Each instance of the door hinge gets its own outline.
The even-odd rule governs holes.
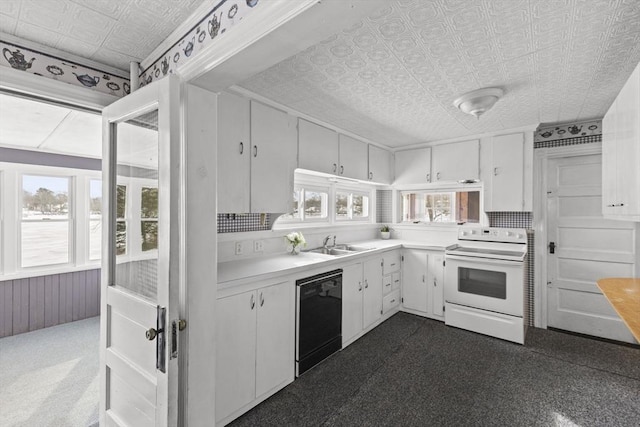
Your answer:
[[[443,305],[443,312],[444,312],[446,307]]]
[[[381,260],[381,267],[384,267],[384,260],[385,259]]]
[[[401,298],[401,302],[404,303],[404,298]]]
[[[401,261],[404,261],[404,255],[401,256]]]
[[[443,266],[447,265],[446,264],[446,262],[444,259],[443,261]]]

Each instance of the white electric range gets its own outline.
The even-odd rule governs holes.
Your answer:
[[[466,228],[459,228],[457,245],[447,248],[445,255],[445,324],[523,344],[526,332],[526,313],[528,305],[526,300],[527,236],[525,229],[490,228]]]

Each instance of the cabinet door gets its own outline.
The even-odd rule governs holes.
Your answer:
[[[338,134],[332,130],[299,118],[298,125],[299,138],[298,136],[299,163],[298,167],[314,171],[337,175],[339,173],[338,164],[339,151]]]
[[[395,179],[394,184],[419,184],[431,182],[431,147],[422,148],[395,152]]]
[[[293,191],[294,171],[296,167],[297,157],[296,132],[295,119],[284,112],[277,110],[251,100],[251,136],[252,140],[251,155],[251,212],[259,213],[263,212],[280,213],[285,213],[293,210]]]
[[[222,92],[218,97],[218,157],[217,164],[218,212],[225,213],[244,213],[250,211],[250,155],[251,151],[250,130],[250,104],[248,99],[228,93]]]
[[[615,215],[615,206],[617,198],[616,185],[617,184],[616,169],[617,160],[616,155],[616,102],[614,102],[606,114],[603,119],[602,156],[602,195],[603,215]]]
[[[351,340],[363,330],[363,292],[364,288],[363,281],[363,268],[362,263],[357,263],[343,268],[342,285],[342,341],[343,345]]]
[[[524,136],[521,132],[513,134],[497,136],[492,138],[491,149],[490,191],[484,193],[489,196],[489,200],[485,200],[485,211],[523,211]]]
[[[368,168],[368,144],[345,135],[339,135],[339,162],[338,175],[361,180],[367,180]]]
[[[616,100],[616,152],[617,164],[616,168],[617,174],[616,186],[617,192],[617,202],[616,215],[640,215],[640,104],[640,65],[639,65],[624,86]]]
[[[431,301],[431,313],[436,316],[444,316],[444,267],[443,263],[444,257],[441,253],[428,254],[429,278],[429,284],[432,290]]]
[[[257,291],[257,335],[256,358],[256,398],[287,381],[293,381],[294,377],[295,329],[295,310],[294,306],[295,292],[295,285],[290,282],[284,282],[279,284],[266,287]]]
[[[390,184],[392,175],[391,167],[392,157],[391,153],[388,151],[372,145],[369,145],[369,175],[368,177],[370,181],[386,184]]]
[[[443,181],[454,181],[470,179],[479,179],[479,140],[470,140],[461,142],[432,146],[432,171],[433,177],[432,182]]]
[[[416,310],[425,313],[428,311],[427,274],[428,257],[426,252],[421,250],[416,250],[408,249],[404,251],[404,261],[402,267],[402,301],[405,308]]]
[[[363,266],[364,270],[364,285],[363,318],[363,329],[367,328],[381,318],[382,304],[382,258],[374,258],[365,261]]]
[[[217,300],[216,349],[216,382],[215,387],[216,419],[220,420],[225,418],[254,399],[255,395],[256,353],[256,292],[249,292]]]

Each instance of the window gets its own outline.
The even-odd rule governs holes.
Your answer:
[[[433,192],[424,191],[420,192],[402,192],[402,199],[403,222],[444,223],[478,223],[480,216],[480,191],[443,191]]]
[[[20,266],[24,268],[47,265],[64,264],[71,262],[70,252],[72,237],[70,223],[71,218],[70,211],[70,177],[34,175],[22,175],[22,195],[20,237]]]
[[[142,187],[141,192],[141,232],[142,244],[141,251],[158,250],[158,189],[151,187]]]
[[[335,210],[336,220],[367,220],[369,217],[369,197],[367,194],[355,192],[347,190],[336,190],[335,205]]]
[[[325,188],[309,187],[300,187],[295,190],[293,195],[294,205],[294,209],[292,213],[281,216],[281,220],[286,222],[313,221],[328,221],[328,212],[329,190]]]
[[[126,214],[127,188],[125,185],[117,185],[116,192],[116,240],[115,245],[116,255],[123,255],[127,253],[127,218]]]
[[[89,260],[101,260],[101,247],[102,229],[101,225],[102,218],[101,214],[102,208],[102,180],[90,180],[89,185],[89,238]]]

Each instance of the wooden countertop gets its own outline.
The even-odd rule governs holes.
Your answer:
[[[640,342],[640,278],[605,278],[597,281],[597,285],[622,319],[638,342]]]

